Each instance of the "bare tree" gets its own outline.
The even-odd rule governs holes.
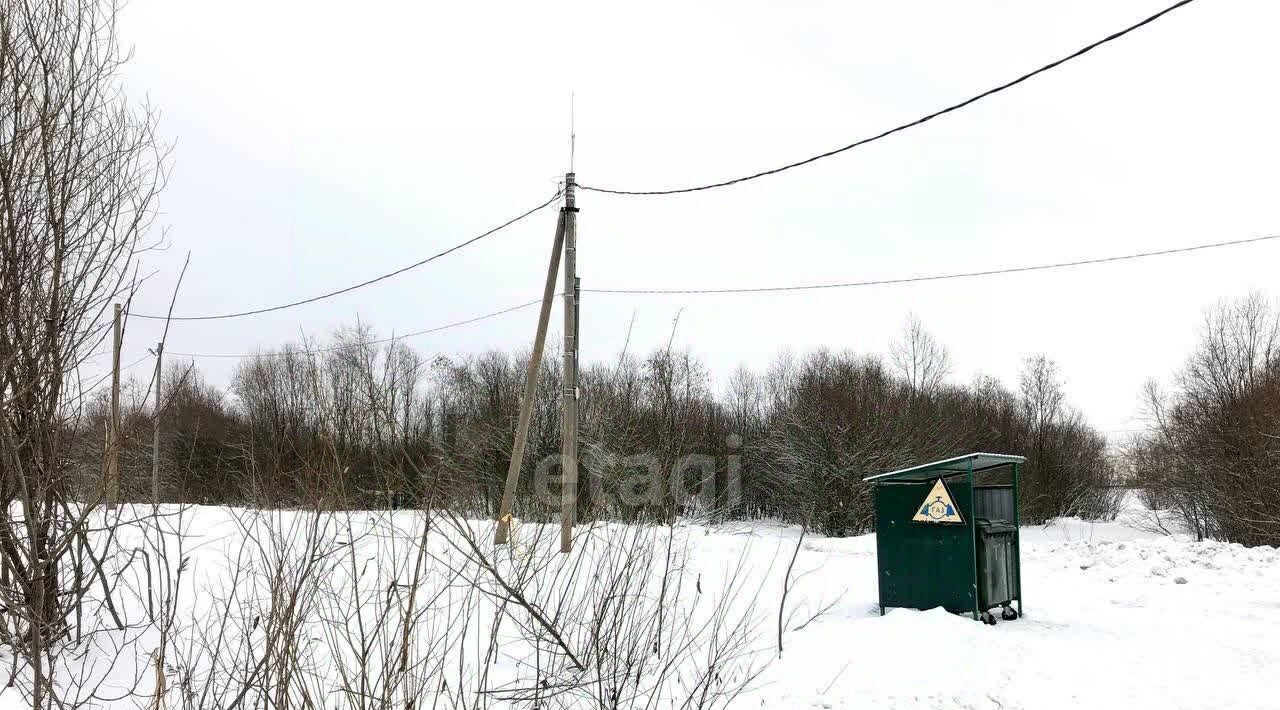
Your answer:
[[[913,312],[908,317],[902,336],[891,344],[891,357],[894,367],[898,373],[914,391],[927,394],[935,392],[951,372],[951,364],[950,355],[947,349],[925,330],[919,318]]]
[[[103,493],[98,470],[72,470],[66,442],[84,393],[74,373],[106,337],[106,310],[131,292],[135,256],[152,244],[146,240],[164,175],[165,151],[155,138],[153,113],[128,105],[119,86],[119,69],[127,58],[116,39],[116,5],[92,0],[34,2],[8,1],[0,15],[0,305],[0,529],[0,556],[5,570],[0,588],[11,639],[31,668],[30,696],[34,708],[59,700],[50,674],[73,615],[104,573],[102,561],[111,555],[112,536],[90,536],[90,530],[107,524],[96,512]]]
[[[1065,399],[1064,383],[1059,372],[1058,364],[1042,354],[1025,358],[1020,380],[1023,406],[1033,431],[1038,432],[1045,430],[1062,416]]]

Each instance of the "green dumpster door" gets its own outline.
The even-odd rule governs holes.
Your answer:
[[[912,520],[934,485],[934,480],[924,482],[886,482],[876,486],[877,553],[879,568],[880,603],[883,608],[897,607],[927,609],[941,606],[950,611],[972,613],[975,607],[974,546],[969,525],[916,522]],[[955,477],[947,482],[951,496],[965,522],[971,521],[969,486],[967,482]]]

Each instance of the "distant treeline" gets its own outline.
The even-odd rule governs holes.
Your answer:
[[[642,357],[629,354],[584,367],[581,376],[581,519],[695,514],[729,518],[771,517],[808,523],[824,533],[840,535],[868,531],[873,513],[862,476],[976,450],[1024,454],[1022,516],[1031,523],[1062,515],[1107,517],[1116,511],[1115,470],[1103,438],[1064,402],[1062,378],[1053,362],[1041,356],[1027,359],[1016,391],[986,377],[967,385],[949,384],[947,352],[912,319],[890,357],[819,351],[802,356],[781,355],[762,373],[739,368],[717,392],[707,367],[688,352],[661,348]],[[208,385],[192,363],[175,363],[163,374],[162,497],[170,501],[287,506],[323,501],[334,506],[448,505],[475,515],[494,515],[506,475],[528,355],[497,352],[427,361],[404,343],[364,345],[374,337],[367,329],[343,329],[327,343],[307,341],[242,361],[227,392]],[[544,358],[516,513],[519,517],[544,518],[555,510],[536,494],[558,493],[558,465],[546,466],[559,451],[560,359]],[[149,500],[152,414],[142,381],[129,387],[124,474],[127,496]],[[86,475],[96,472],[107,401],[92,401],[82,434]]]

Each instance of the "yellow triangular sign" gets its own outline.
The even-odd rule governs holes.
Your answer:
[[[961,515],[942,479],[938,478],[924,501],[918,507],[912,520],[920,522],[952,524],[963,524],[964,520]]]

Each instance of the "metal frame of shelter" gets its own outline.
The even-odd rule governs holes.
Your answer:
[[[879,487],[884,484],[906,483],[916,485],[959,476],[965,476],[967,498],[955,501],[968,511],[963,516],[968,540],[968,579],[964,587],[972,587],[972,613],[976,620],[987,610],[980,608],[978,557],[978,538],[977,491],[982,489],[975,486],[975,475],[1012,467],[1012,489],[1011,522],[1013,526],[1014,548],[1020,559],[1020,544],[1018,507],[1019,493],[1019,467],[1026,461],[1023,456],[977,452],[880,474],[864,477],[863,482],[876,484],[877,544],[881,615],[887,606],[912,606],[908,604],[886,604],[885,575],[886,565],[892,565],[895,561],[883,559],[889,556],[883,536],[887,525],[896,525],[900,520],[881,521],[882,493]],[[1022,615],[1022,596],[1019,561],[1013,565],[1018,617]],[[895,528],[893,535],[904,536],[908,528]],[[987,485],[987,489],[1004,487]],[[914,523],[921,527],[929,523]]]

